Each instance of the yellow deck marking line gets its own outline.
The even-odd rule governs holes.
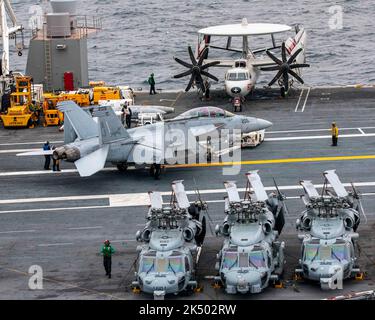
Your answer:
[[[61,285],[73,289],[79,289],[93,294],[100,295],[112,298],[113,299],[119,300],[123,300],[122,298],[103,292],[102,292],[92,289],[85,288],[78,285],[73,284],[48,278],[43,276],[43,280]],[[0,266],[0,268],[1,268],[10,272],[15,273],[29,277],[33,275],[16,269],[8,268]]]
[[[166,165],[166,168],[182,168],[205,167],[229,166],[244,165],[257,165],[268,164],[291,163],[313,162],[332,161],[337,161],[358,160],[375,159],[375,155],[358,155],[356,156],[344,156],[322,157],[300,158],[273,159],[265,160],[254,160],[227,162],[201,163],[203,164],[184,164],[170,165]]]
[[[177,96],[175,100],[170,106],[170,107],[174,107],[176,103],[183,93],[183,91],[180,91]]]

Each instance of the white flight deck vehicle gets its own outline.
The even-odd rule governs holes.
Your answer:
[[[191,75],[190,81],[185,91],[189,91],[194,84],[204,93],[209,84],[208,79],[219,81],[217,77],[207,72],[210,67],[220,67],[229,68],[225,75],[225,90],[228,95],[232,97],[233,104],[236,105],[239,99],[242,103],[246,96],[253,91],[258,80],[261,71],[274,71],[278,73],[274,77],[269,83],[270,87],[277,81],[281,89],[281,94],[283,97],[288,94],[289,89],[294,80],[290,76],[291,76],[303,84],[304,82],[301,76],[301,68],[310,67],[305,62],[306,33],[304,27],[296,26],[296,35],[289,38],[280,45],[276,45],[275,34],[291,31],[292,27],[280,24],[258,23],[250,23],[244,18],[241,24],[222,25],[205,28],[198,31],[198,44],[194,55],[190,45],[188,49],[192,64],[185,62],[178,58],[175,58],[176,62],[190,69],[173,77],[176,79]],[[250,37],[260,36],[271,35],[272,45],[270,48],[251,49]],[[216,49],[239,53],[241,55],[236,59],[209,59],[208,56],[210,49]],[[213,37],[227,37],[226,46],[215,46],[212,40]],[[239,49],[232,46],[232,39],[238,37],[242,38],[242,48]],[[276,57],[274,53],[275,49],[281,49],[281,59]]]

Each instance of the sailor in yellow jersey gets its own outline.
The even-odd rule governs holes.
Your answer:
[[[337,146],[339,133],[339,130],[335,122],[333,122],[332,125],[331,129],[332,135],[332,146]]]

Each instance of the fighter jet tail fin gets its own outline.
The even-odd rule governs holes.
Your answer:
[[[127,131],[124,127],[112,108],[108,106],[99,106],[93,109],[93,113],[92,116],[98,118],[99,130],[99,139],[101,144],[107,144],[122,140],[131,140],[131,138]]]
[[[77,137],[81,140],[97,137],[98,135],[97,125],[90,115],[75,103],[72,101],[63,101],[58,104],[58,110],[64,113],[65,120],[64,121],[64,139],[66,144],[74,141]]]

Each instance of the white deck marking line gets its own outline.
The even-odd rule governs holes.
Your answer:
[[[302,88],[301,91],[297,104],[295,110],[295,112],[298,112],[299,105],[304,91],[305,89],[306,88]]]
[[[265,141],[287,141],[298,140],[325,139],[332,138],[332,136],[330,135],[322,135],[320,136],[309,136],[289,137],[281,137],[269,138],[265,138]],[[368,134],[343,134],[338,137],[340,138],[357,138],[370,137],[374,137],[375,133],[372,133]]]
[[[74,245],[74,243],[53,243],[49,244],[38,244],[38,247],[46,247],[59,246],[63,246]]]
[[[358,128],[358,132],[359,130],[361,134],[366,135],[366,133],[360,128]]]
[[[309,132],[328,131],[332,130],[329,128],[324,128],[322,129],[307,129],[293,130],[289,130],[271,131],[266,131],[267,134],[287,133],[292,133]],[[340,128],[339,127],[340,131],[364,129],[375,129],[375,127],[359,127],[361,128],[355,127],[350,127],[346,128]]]
[[[309,87],[307,91],[306,97],[304,103],[303,107],[301,111],[302,112],[304,112],[308,98],[311,90],[311,87]]]
[[[265,141],[279,141],[298,140],[321,139],[331,138],[331,135],[315,135],[317,136],[312,136],[278,137],[265,138]],[[43,174],[43,175],[48,174],[74,173],[78,171],[75,169],[66,169],[59,172],[54,172],[50,170],[30,171],[26,171],[20,172],[24,175]],[[371,133],[367,134],[362,131],[360,134],[342,134],[338,137],[343,138],[371,137],[375,135],[375,133]],[[18,150],[13,149],[9,150],[0,150],[0,154],[6,154],[24,152],[29,152],[36,151],[36,149],[28,149]],[[0,176],[11,176],[20,175],[19,172],[0,172]],[[105,168],[100,171],[116,171],[116,168]],[[319,131],[328,131],[330,130],[323,129]],[[130,170],[134,170],[134,168],[129,168]],[[359,128],[354,129],[359,131]],[[292,133],[292,131],[289,132]]]
[[[87,230],[96,229],[100,229],[104,227],[100,226],[94,226],[92,227],[76,227],[68,228],[68,230]]]
[[[1,231],[0,234],[6,234],[21,233],[33,233],[37,231],[35,230],[18,230],[14,231]]]
[[[51,170],[35,171],[27,171],[7,172],[0,172],[0,177],[15,176],[39,175],[46,175],[50,174],[55,175],[70,173],[78,173],[78,169],[64,169],[59,172],[55,172]],[[105,168],[100,171],[102,172],[119,171],[114,167],[108,167],[110,168]],[[128,170],[135,170],[135,168],[128,168]]]
[[[13,210],[0,211],[0,214],[11,213],[43,212],[64,211],[98,209],[121,207],[144,206],[149,206],[149,202],[148,193],[135,193],[133,194],[100,195],[90,196],[89,197],[106,198],[115,197],[117,200],[121,197],[125,199],[121,202],[114,202],[114,206],[109,205],[105,206],[92,206],[78,207],[56,208],[31,209]],[[213,189],[211,190],[200,190],[200,194],[226,194],[226,189]],[[0,200],[0,205],[2,202],[11,203],[17,203],[21,201],[26,202],[38,202],[36,197],[29,199]],[[303,189],[301,185],[295,185],[291,186],[279,186],[279,190],[301,190]],[[375,187],[375,182],[358,182],[353,184],[357,187]],[[49,201],[56,201],[56,199],[67,198],[70,197],[63,197],[59,198],[43,198],[45,202],[48,199],[53,199]],[[276,187],[265,187],[265,191],[275,191]],[[166,192],[161,192],[161,196],[170,196],[170,191]],[[247,188],[238,188],[238,192],[245,192]],[[185,191],[189,195],[195,195],[195,191]],[[320,190],[323,186],[323,184],[319,184],[314,187]],[[223,202],[223,200],[209,200],[206,202]],[[342,183],[346,187],[350,187],[351,183]],[[89,196],[81,196],[82,198],[86,198]],[[371,192],[366,195],[373,195]],[[76,198],[80,196],[73,196]]]
[[[0,154],[12,153],[16,153],[33,152],[39,151],[42,149],[10,149],[6,150],[0,150]]]
[[[46,142],[44,141],[42,142],[26,142],[10,143],[4,143],[0,144],[0,146],[7,146],[24,145],[32,145],[37,144],[42,145]],[[57,144],[64,143],[64,141],[50,141],[50,144]]]

